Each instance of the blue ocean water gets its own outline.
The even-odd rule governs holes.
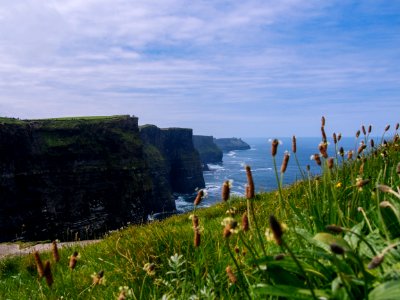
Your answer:
[[[200,206],[210,206],[221,200],[221,186],[225,180],[232,180],[233,184],[231,190],[231,194],[241,195],[245,195],[245,187],[247,182],[245,168],[245,164],[251,167],[256,190],[258,192],[275,190],[277,186],[271,153],[271,143],[269,138],[241,138],[252,147],[248,150],[241,150],[231,151],[223,154],[223,162],[217,165],[213,164],[208,165],[210,170],[203,173],[206,185],[208,195],[202,202]],[[318,174],[320,169],[313,160],[309,159],[312,154],[319,153],[318,146],[321,141],[321,137],[313,138],[303,138],[299,137],[297,140],[297,157],[301,168],[305,171],[307,165],[310,165],[312,174]],[[278,172],[279,172],[283,157],[286,150],[291,154],[288,166],[284,176],[284,184],[290,184],[301,178],[301,174],[294,157],[291,152],[292,146],[292,138],[280,138],[281,143],[278,147],[278,152],[276,156]],[[193,196],[184,196],[180,195],[176,200],[177,209],[181,211],[191,210],[193,207]],[[337,150],[342,146],[345,151],[357,149],[361,140],[361,136],[360,139],[350,138],[342,138],[337,146]],[[335,157],[336,150],[333,141],[328,141],[328,152],[329,156]]]

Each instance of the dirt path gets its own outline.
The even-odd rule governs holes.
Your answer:
[[[0,259],[10,255],[22,255],[31,253],[35,251],[40,251],[38,252],[47,251],[51,249],[51,243],[39,244],[32,246],[20,249],[20,245],[16,244],[9,244],[3,243],[5,244],[0,244]],[[70,247],[75,245],[79,245],[82,246],[90,244],[99,242],[101,240],[84,240],[86,241],[68,242],[64,242],[58,243],[58,247],[60,248],[65,247]]]

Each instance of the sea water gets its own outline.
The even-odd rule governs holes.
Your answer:
[[[245,167],[248,164],[251,168],[256,191],[257,192],[271,191],[277,189],[277,185],[272,156],[271,155],[271,138],[241,138],[252,147],[248,150],[240,150],[232,151],[223,154],[223,160],[221,164],[208,164],[209,171],[204,171],[203,175],[205,180],[207,195],[199,206],[207,207],[221,201],[221,186],[225,180],[232,180],[231,194],[235,195],[244,196],[247,181]],[[301,169],[306,173],[306,166],[309,165],[311,174],[316,175],[320,173],[321,168],[310,158],[314,153],[319,153],[318,146],[322,138],[297,137],[297,156]],[[301,173],[294,156],[291,152],[292,148],[292,138],[279,138],[280,143],[276,157],[276,161],[278,172],[280,172],[280,168],[285,151],[289,151],[290,157],[288,166],[283,178],[283,184],[286,185],[293,183],[297,180],[301,180]],[[345,151],[356,151],[363,137],[358,139],[352,138],[342,138],[335,147],[334,141],[328,140],[328,155],[336,158],[336,154],[340,147],[343,147]],[[194,195],[176,195],[176,205],[179,212],[188,211],[193,209],[193,203]]]

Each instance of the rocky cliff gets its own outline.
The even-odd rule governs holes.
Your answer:
[[[208,163],[220,163],[222,162],[223,154],[222,150],[218,148],[218,147],[214,142],[213,136],[206,136],[194,135],[193,138],[193,142],[194,146],[199,153],[200,155],[201,160],[204,166]]]
[[[187,129],[177,129],[168,131],[139,133],[138,118],[127,116],[110,117],[37,120],[20,121],[13,119],[0,119],[0,242],[20,238],[31,240],[59,238],[63,240],[72,239],[77,235],[81,238],[93,238],[108,230],[117,228],[128,223],[140,223],[152,212],[169,211],[175,209],[175,204],[171,196],[172,192],[187,192],[204,183],[202,176],[193,165],[200,164],[197,152],[190,148],[192,141],[191,131]],[[146,143],[142,141],[141,134],[146,138]],[[156,144],[147,143],[152,139]]]
[[[173,128],[161,129],[153,125],[145,125],[140,127],[140,134],[143,141],[148,164],[153,177],[156,178],[157,186],[154,191],[155,191],[154,197],[158,198],[162,198],[166,197],[166,186],[169,185],[171,193],[193,193],[196,188],[201,188],[205,186],[201,165],[200,157],[193,145],[192,136],[192,129],[178,128]]]
[[[214,142],[222,151],[227,152],[234,150],[245,150],[250,149],[250,146],[241,139],[239,138],[217,138],[219,139],[214,139]]]

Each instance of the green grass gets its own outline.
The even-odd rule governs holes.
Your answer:
[[[40,253],[42,259],[51,261],[54,284],[49,288],[44,279],[38,279],[33,255],[10,258],[0,261],[0,299],[89,299],[117,299],[122,287],[126,287],[126,299],[244,299],[315,299],[321,297],[329,299],[394,299],[400,292],[400,250],[396,245],[400,242],[400,198],[396,194],[400,185],[399,167],[400,157],[400,141],[394,141],[382,146],[367,149],[351,161],[334,154],[337,145],[328,145],[328,151],[335,157],[335,166],[330,170],[323,158],[321,167],[323,171],[321,176],[314,177],[305,172],[304,180],[282,189],[280,185],[285,183],[284,174],[277,173],[280,189],[274,192],[258,194],[252,199],[234,198],[206,209],[197,209],[192,213],[198,216],[200,224],[201,242],[199,247],[195,247],[193,226],[188,214],[175,216],[163,221],[140,226],[132,226],[110,233],[102,242],[81,248],[77,247],[60,250],[61,260],[56,264],[50,253]],[[250,221],[250,231],[235,231],[235,222],[230,221],[227,229],[233,232],[227,237],[223,237],[224,227],[221,223],[227,216],[226,211],[234,207],[237,212],[231,216],[240,224],[242,214],[249,209]],[[69,257],[75,250],[81,254],[73,271],[68,267]],[[94,284],[91,275],[104,271],[105,284]],[[229,278],[226,269],[228,265],[233,273]],[[279,232],[284,223],[288,226],[286,230]]]

